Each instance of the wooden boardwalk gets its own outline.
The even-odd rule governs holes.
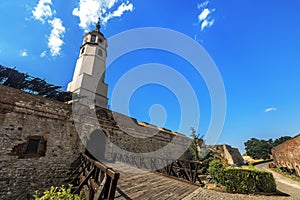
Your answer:
[[[199,188],[199,186],[188,182],[183,180],[176,179],[156,172],[151,172],[142,170],[134,167],[130,165],[119,162],[112,164],[108,164],[109,167],[111,167],[120,173],[120,177],[118,181],[117,189],[115,199],[119,200],[124,199],[128,200],[133,199],[142,200],[148,200],[177,199],[181,199],[187,196]],[[123,169],[121,170],[117,169]]]

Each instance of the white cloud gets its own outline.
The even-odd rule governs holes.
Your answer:
[[[25,57],[29,56],[28,55],[27,51],[28,50],[24,49],[20,51],[20,56]]]
[[[201,31],[202,31],[206,28],[212,27],[216,19],[213,19],[212,14],[214,11],[215,13],[215,9],[206,8],[208,7],[209,1],[206,1],[201,4],[198,4],[198,9],[202,11],[201,12],[198,16],[198,21],[201,25]]]
[[[197,8],[200,9],[204,8],[208,5],[209,1],[204,1],[206,2],[202,2],[202,3],[197,5]]]
[[[102,23],[105,24],[107,23],[107,21],[115,17],[120,17],[122,16],[124,12],[128,11],[132,12],[133,10],[133,4],[129,3],[129,1],[125,2],[123,2],[118,8],[117,10],[116,10],[112,13],[107,14],[102,20]]]
[[[102,23],[104,24],[110,19],[114,17],[118,17],[122,16],[125,11],[132,11],[133,9],[133,5],[127,0],[127,1],[117,0],[80,0],[78,7],[74,8],[72,14],[75,16],[79,17],[80,20],[79,27],[87,31],[89,27],[97,22],[99,17],[102,19]],[[123,3],[116,9],[115,8],[120,1]]]
[[[275,107],[269,107],[271,108],[266,108],[264,111],[265,113],[275,111],[277,111],[277,108]]]
[[[208,20],[204,20],[201,25],[201,31],[205,30],[204,29],[204,28],[208,28],[212,26],[213,26],[215,20],[214,19],[210,21]]]
[[[198,18],[199,22],[204,21],[210,13],[211,11],[207,8],[206,8],[199,14]]]
[[[64,43],[62,39],[63,39],[65,31],[65,27],[62,24],[62,22],[60,18],[54,18],[53,20],[49,20],[48,22],[52,27],[51,33],[48,39],[48,46],[50,49],[51,56],[56,56],[60,55],[61,51],[61,47],[63,44]]]
[[[45,57],[47,53],[46,51],[43,51],[40,55],[41,58]]]
[[[52,10],[51,6],[52,4],[52,0],[40,0],[32,12],[34,18],[37,20],[42,21],[40,22],[45,23],[45,19],[46,20],[50,18],[55,14],[55,10]]]

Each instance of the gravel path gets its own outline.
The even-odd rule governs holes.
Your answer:
[[[268,164],[263,164],[256,166],[259,169],[263,169],[272,172],[275,178],[277,186],[277,189],[282,192],[291,195],[287,197],[285,196],[272,196],[252,195],[232,194],[224,193],[206,189],[200,188],[194,192],[190,195],[184,198],[184,200],[217,200],[300,200],[300,184],[294,181],[275,172],[268,169]]]
[[[300,183],[293,180],[278,173],[270,169],[269,170],[268,163],[264,163],[266,164],[257,165],[256,168],[268,171],[272,173],[276,181],[277,187],[277,188],[279,191],[290,195],[291,199],[300,199]]]

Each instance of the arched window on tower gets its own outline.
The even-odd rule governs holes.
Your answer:
[[[92,35],[91,38],[91,42],[95,42],[96,40],[96,35]]]
[[[101,44],[103,43],[103,41],[99,36],[98,38],[98,43]]]

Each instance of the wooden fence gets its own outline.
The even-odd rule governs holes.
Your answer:
[[[201,172],[200,174],[200,169],[203,165],[203,163],[201,162],[192,161],[188,160],[171,160],[159,158],[152,157],[132,156],[134,155],[119,154],[115,153],[114,156],[114,161],[118,161],[132,165],[137,167],[146,169],[162,173],[166,175],[179,178],[184,179],[194,184],[197,184],[201,186],[205,186],[204,185],[200,178]],[[166,167],[161,168],[157,167],[162,165]]]

